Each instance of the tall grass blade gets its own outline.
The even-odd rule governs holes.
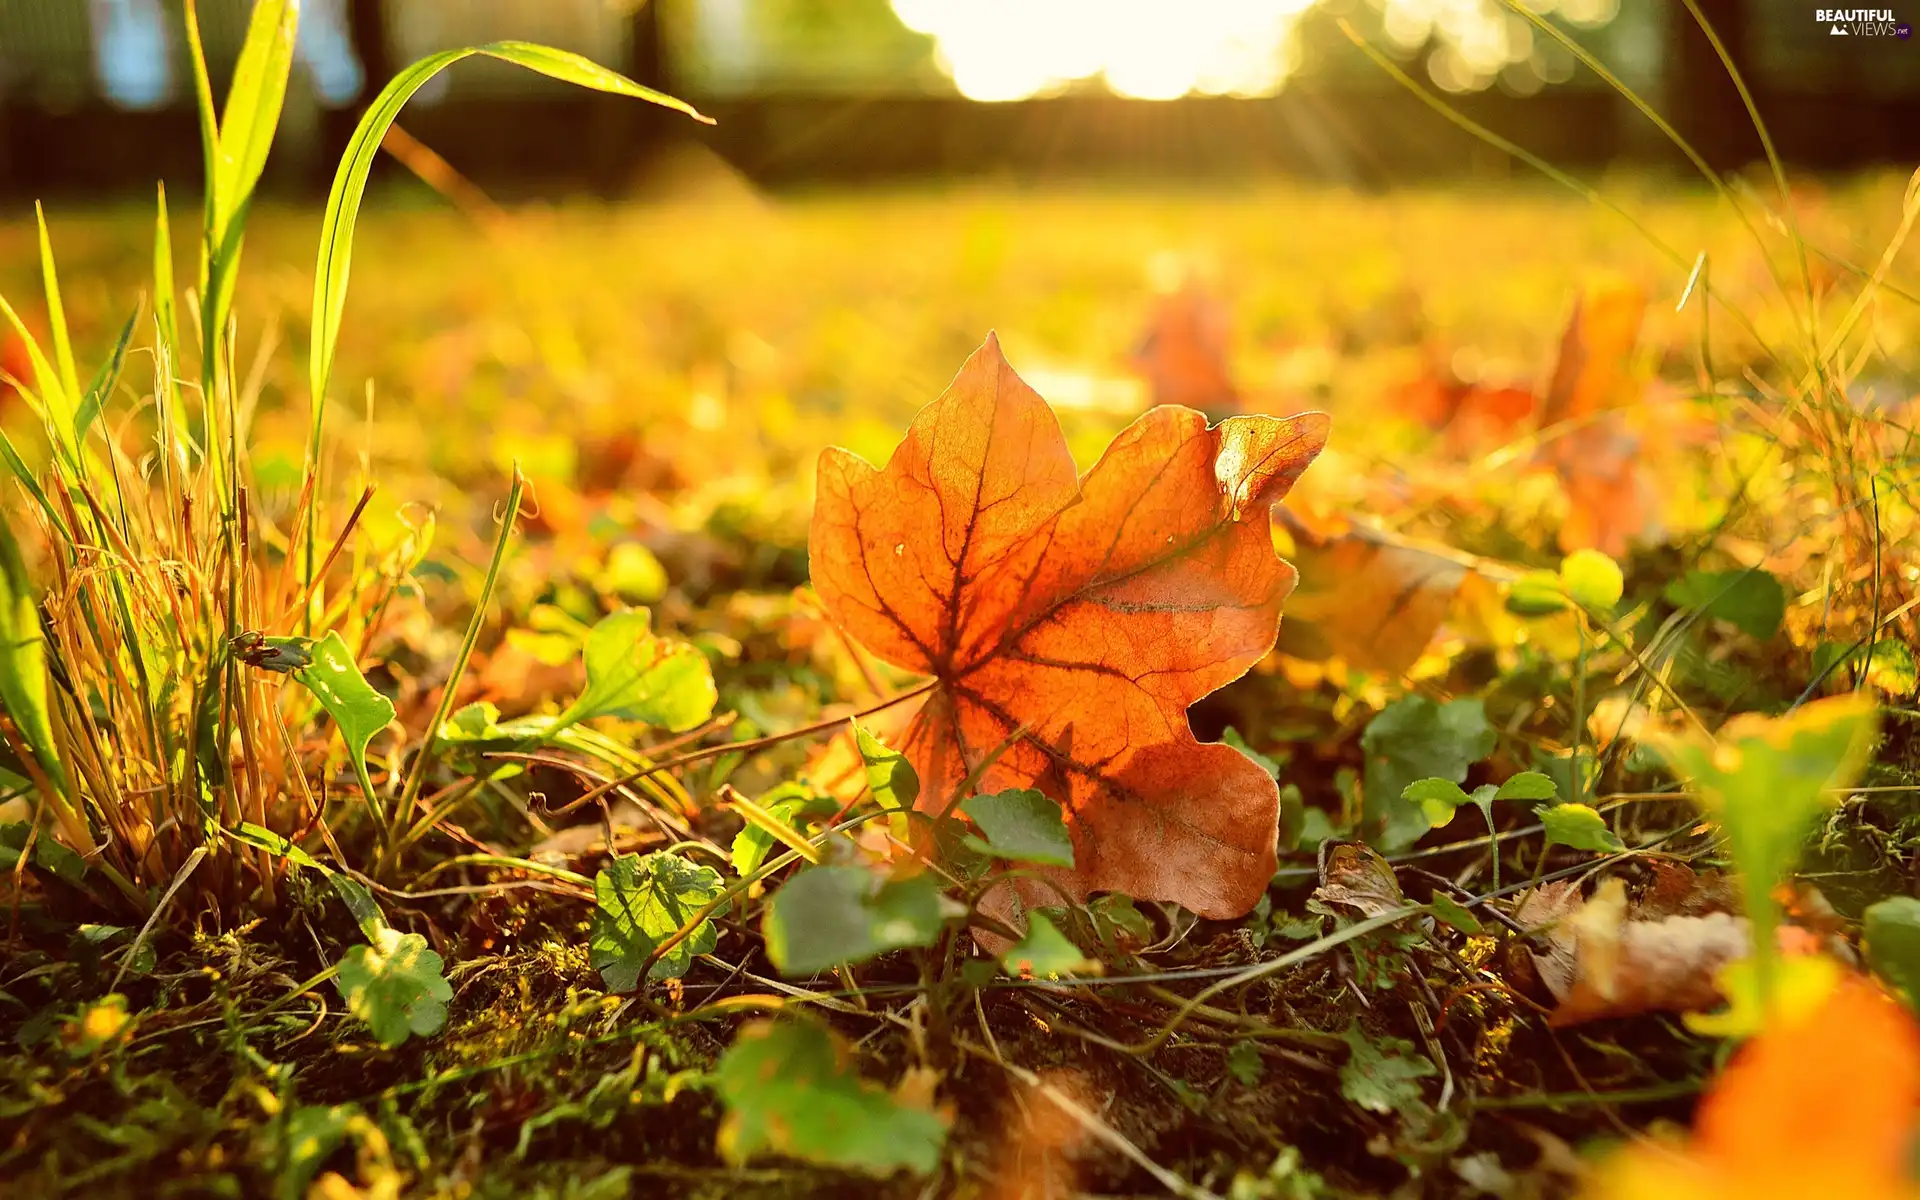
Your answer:
[[[71,545],[73,539],[62,515],[43,489],[36,475],[27,465],[5,430],[0,430],[0,459],[26,490],[47,519],[61,545]]]
[[[170,225],[164,181],[157,184],[155,241],[154,250],[155,315],[161,335],[169,348],[177,346],[176,290]]]
[[[214,142],[208,185],[210,192],[207,234],[207,281],[202,303],[203,335],[211,347],[225,327],[237,276],[247,211],[270,150],[282,108],[293,55],[299,8],[297,0],[257,0]]]
[[[207,183],[203,198],[206,212],[202,227],[211,229],[214,196],[213,183],[217,175],[217,149],[219,125],[198,22],[196,0],[184,0],[184,24],[195,91],[196,109],[203,153],[203,176]],[[201,284],[204,289],[206,261],[203,254]]]
[[[219,125],[198,24],[196,0],[184,0],[184,23],[191,65],[203,158],[203,204],[200,263],[197,281],[202,317],[201,336],[203,439],[216,493],[222,490],[218,455],[214,453],[214,378],[217,356],[214,336],[215,326],[205,319],[212,257],[215,197],[215,183],[218,174],[217,149]]]
[[[403,788],[400,804],[400,814],[410,813],[419,794],[440,739],[440,731],[450,715],[474,649],[485,625],[486,615],[511,541],[514,525],[519,515],[525,480],[516,463],[512,478],[506,513],[466,634],[442,690],[441,698]]]
[[[1687,268],[1693,261],[1658,235],[1629,211],[1584,182],[1470,118],[1424,88],[1379,49],[1371,44],[1343,17],[1336,25],[1375,65],[1434,112],[1477,139],[1528,165],[1548,178],[1620,218],[1646,241],[1678,267]],[[1700,287],[1757,342],[1765,344],[1751,318],[1727,296],[1715,290],[1709,279],[1702,277]]]
[[[83,443],[93,423],[101,414],[108,398],[118,383],[123,370],[126,355],[139,314],[137,309],[126,321],[111,355],[101,366],[90,383],[76,412],[74,434],[77,443]]]
[[[77,443],[73,426],[80,389],[60,292],[54,256],[42,206],[35,203],[43,283],[55,372],[45,369],[31,338],[27,338],[30,356],[34,356],[38,388],[57,440],[73,457]]]
[[[216,139],[215,230],[226,230],[241,215],[262,173],[280,117],[292,61],[299,15],[298,0],[255,0],[247,37],[239,57]]]
[[[1778,153],[1770,132],[1742,75],[1719,35],[1697,4],[1697,0],[1683,0],[1685,6],[1716,53],[1741,99],[1762,146],[1777,186],[1782,206],[1782,215],[1797,252],[1806,305],[1807,334],[1814,354],[1816,370],[1822,366],[1818,358],[1820,346],[1817,300],[1805,242],[1800,232],[1797,214],[1783,161]]]
[[[1664,116],[1584,46],[1543,15],[1518,0],[1505,0],[1507,6],[1559,43],[1581,63],[1589,68],[1654,125],[1696,168],[1733,211],[1753,241],[1775,285],[1785,297],[1789,295],[1787,285],[1775,265],[1764,238],[1727,182]],[[1771,158],[1771,141],[1729,57],[1699,11],[1687,0],[1688,6],[1734,78]],[[1799,247],[1803,279],[1810,278],[1806,273],[1805,250],[1795,227],[1793,239]],[[1782,177],[1783,202],[1788,203],[1788,220],[1793,220]],[[1817,344],[1809,346],[1809,355],[1817,351]]]
[[[1909,178],[1903,197],[1899,224],[1867,281],[1820,350],[1819,362],[1829,361],[1838,355],[1846,339],[1853,331],[1878,292],[1886,288],[1886,276],[1912,232],[1916,219],[1920,219],[1920,169]],[[1811,387],[1811,380],[1802,380],[1802,388]]]
[[[150,913],[127,951],[123,954],[110,989],[117,990],[141,948],[150,938],[156,925],[171,901],[210,853],[209,846],[201,845],[193,850]]]
[[[178,380],[177,368],[179,343],[172,241],[164,183],[160,183],[157,190],[154,263],[155,305],[154,311],[160,345],[169,360],[165,374],[165,395],[157,400],[167,406],[169,444],[176,452],[183,443],[186,449],[199,450],[190,433]]]
[[[0,515],[0,704],[48,780],[64,796],[68,783],[56,746],[49,713],[48,676],[44,640],[30,580],[9,522]]]
[[[42,205],[37,200],[35,205],[43,279],[50,331],[61,383],[70,399],[79,395],[77,372],[59,288],[54,256]]]
[[[704,123],[712,122],[687,103],[634,82],[583,57],[568,52],[524,42],[502,41],[480,46],[447,50],[425,57],[399,73],[376,97],[356,128],[334,178],[324,216],[316,266],[311,330],[310,385],[313,406],[309,455],[312,462],[317,455],[328,383],[348,285],[355,228],[368,177],[384,136],[410,97],[444,68],[478,54],[513,63],[556,79],[599,91],[637,98],[680,111]]]

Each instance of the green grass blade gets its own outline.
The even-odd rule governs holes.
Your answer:
[[[68,402],[67,417],[71,420],[71,407],[80,393],[75,362],[61,298],[54,256],[42,205],[35,201],[42,272],[50,330],[60,382]]]
[[[1868,280],[1820,349],[1819,361],[1826,362],[1837,357],[1845,340],[1853,332],[1877,292],[1894,290],[1886,282],[1886,276],[1912,232],[1916,219],[1920,217],[1920,169],[1909,178],[1903,197],[1900,222]],[[1811,386],[1811,380],[1802,380],[1803,389]]]
[[[369,890],[356,880],[342,873],[322,868],[334,889],[348,909],[366,938],[371,942],[378,942],[380,931],[389,927],[383,912]]]
[[[440,737],[440,731],[450,715],[474,649],[485,624],[487,612],[510,544],[515,523],[519,515],[525,480],[516,463],[513,473],[506,512],[467,631],[442,690],[441,698],[403,788],[400,809],[402,816],[411,812],[425,779]]]
[[[50,721],[45,647],[37,608],[26,569],[9,523],[0,517],[0,702],[50,782],[64,795],[68,784],[57,751]]]
[[[644,100],[677,110],[708,125],[714,123],[684,101],[639,84],[580,55],[538,44],[512,40],[502,40],[475,48],[480,53],[525,67],[555,79],[595,90]]]
[[[316,266],[311,332],[310,383],[313,409],[309,455],[317,455],[329,378],[348,286],[355,225],[371,168],[385,135],[410,97],[441,70],[476,53],[522,66],[550,77],[599,91],[634,97],[677,110],[706,123],[712,122],[683,101],[645,87],[575,54],[525,42],[503,41],[481,46],[448,50],[424,57],[396,75],[373,101],[356,128],[334,178],[326,208]]]
[[[196,108],[203,152],[204,204],[203,231],[212,229],[217,163],[218,121],[199,28],[196,0],[184,0],[184,21],[195,92]],[[199,284],[204,293],[208,263],[207,245],[204,241]]]
[[[216,172],[214,178],[214,227],[217,235],[230,228],[243,211],[263,171],[281,113],[294,50],[299,13],[298,0],[257,0],[253,8],[248,34],[238,60],[216,141]]]
[[[125,323],[110,357],[100,366],[88,387],[75,416],[75,443],[83,443],[92,424],[102,413],[107,400],[120,378],[133,331],[139,315],[137,309]]]
[[[1734,198],[1719,174],[1661,113],[1622,80],[1588,49],[1558,26],[1520,0],[1505,0],[1507,7],[1557,42],[1580,62],[1593,71],[1637,110],[1683,154],[1702,176],[1730,204]]]
[[[1392,79],[1437,114],[1474,137],[1540,172],[1546,177],[1620,218],[1648,243],[1677,267],[1686,268],[1693,262],[1625,208],[1554,165],[1461,113],[1446,101],[1431,94],[1383,52],[1369,42],[1343,17],[1336,24],[1355,46]],[[1752,319],[1739,307],[1702,277],[1699,285],[1759,344],[1766,345]]]
[[[164,182],[157,184],[156,219],[154,253],[155,314],[162,336],[170,350],[177,347],[176,292],[170,225]]]
[[[199,28],[196,0],[184,0],[184,23],[191,64],[203,156],[203,203],[201,249],[197,286],[200,295],[202,383],[205,445],[213,446],[214,378],[217,361],[216,341],[217,325],[213,322],[209,296],[215,245],[213,237],[217,189],[219,124]],[[214,483],[219,488],[218,456],[209,454],[209,462],[215,472]]]
[[[238,271],[247,210],[269,153],[282,109],[293,55],[299,8],[297,0],[257,0],[215,138],[210,187],[207,278],[203,306],[203,334],[211,346],[225,327]]]
[[[55,507],[5,431],[0,429],[0,460],[15,476],[46,517],[55,531],[59,542],[64,545],[71,545],[73,539],[59,510]]]
[[[169,437],[185,444],[189,450],[199,451],[190,432],[178,380],[177,365],[180,360],[176,300],[176,290],[171,233],[164,183],[158,185],[154,253],[155,317],[159,339],[166,353],[169,369],[166,373],[166,394],[161,400],[166,404],[170,423]]]
[[[1799,227],[1797,212],[1782,160],[1776,149],[1772,136],[1737,65],[1718,34],[1694,0],[1683,0],[1686,8],[1716,53],[1741,99],[1761,143],[1779,191],[1783,219],[1797,252],[1806,308],[1807,333],[1817,372],[1825,367],[1819,357],[1821,339],[1818,323],[1818,304],[1805,241]]]
[[[1666,118],[1591,52],[1557,25],[1519,0],[1505,0],[1507,6],[1559,43],[1578,61],[1592,70],[1661,132],[1692,164],[1730,207],[1751,238],[1773,281],[1785,298],[1789,295],[1786,282],[1779,273],[1760,230],[1728,184]],[[1731,72],[1732,66],[1715,34],[1688,0],[1689,7]],[[1768,136],[1748,98],[1749,111],[1760,130],[1763,143],[1771,151]],[[1747,92],[1736,71],[1733,78],[1744,98]],[[1804,245],[1800,250],[1804,275]],[[1816,345],[1809,348],[1809,355],[1817,351]]]

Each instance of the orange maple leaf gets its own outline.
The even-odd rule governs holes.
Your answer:
[[[1152,403],[1183,405],[1215,413],[1234,413],[1244,408],[1230,368],[1230,331],[1227,307],[1192,279],[1156,301],[1146,333],[1129,361],[1149,386]]]
[[[1643,1141],[1603,1163],[1586,1194],[1589,1200],[1806,1200],[1816,1197],[1845,1197],[1849,1200],[1916,1200],[1920,1193],[1905,1170],[1920,1103],[1920,1031],[1903,1007],[1868,979],[1852,975],[1810,1012],[1780,1017],[1736,1054],[1699,1106],[1693,1138],[1684,1148]]]
[[[1632,358],[1649,301],[1645,289],[1634,283],[1622,281],[1600,281],[1576,294],[1541,409],[1541,425],[1548,428],[1562,422],[1581,420],[1631,403],[1638,389],[1632,373]]]
[[[1558,536],[1562,550],[1596,548],[1614,558],[1625,557],[1632,540],[1647,535],[1657,524],[1658,490],[1647,464],[1645,438],[1630,424],[1624,411],[1643,390],[1632,371],[1634,351],[1648,303],[1646,291],[1634,283],[1597,284],[1576,296],[1540,414],[1542,429],[1565,428],[1543,448],[1542,459],[1557,472],[1569,502],[1569,514]]]
[[[1270,509],[1324,446],[1326,415],[1233,417],[1211,428],[1202,413],[1179,407],[1153,408],[1118,435],[1097,465],[1080,478],[1051,408],[1012,371],[991,334],[938,400],[922,410],[883,470],[837,447],[822,454],[810,543],[813,583],[827,612],[854,638],[890,664],[934,677],[934,687],[901,744],[920,777],[922,811],[949,812],[958,786],[996,748],[1008,746],[979,779],[980,792],[1035,787],[1063,805],[1076,861],[1053,880],[1077,899],[1100,889],[1177,902],[1204,916],[1229,918],[1251,909],[1274,871],[1278,789],[1264,770],[1230,746],[1197,742],[1185,717],[1191,703],[1242,675],[1274,645],[1280,608],[1297,577],[1271,545]]]
[[[1429,350],[1429,364],[1423,374],[1397,390],[1394,403],[1403,413],[1437,431],[1444,431],[1449,448],[1457,455],[1467,456],[1488,445],[1507,440],[1537,412],[1538,400],[1530,389],[1522,386],[1471,381],[1459,377],[1441,355]]]

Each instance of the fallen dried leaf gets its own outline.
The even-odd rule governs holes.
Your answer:
[[[1643,861],[1654,877],[1652,883],[1640,897],[1634,909],[1635,919],[1652,920],[1670,916],[1701,916],[1716,912],[1739,913],[1741,901],[1737,880],[1722,871],[1696,872],[1686,864],[1667,859],[1649,858]]]
[[[1158,297],[1145,334],[1129,362],[1148,385],[1152,404],[1185,406],[1216,414],[1242,411],[1241,396],[1233,381],[1229,365],[1230,319],[1225,305],[1190,278],[1179,287]]]
[[[1300,586],[1290,599],[1279,647],[1284,654],[1313,661],[1338,656],[1355,668],[1401,675],[1419,658],[1450,613],[1462,584],[1474,570],[1457,553],[1400,539],[1380,531],[1351,524],[1335,535],[1320,534],[1282,508],[1275,513],[1294,538],[1293,562],[1300,574]]]
[[[1558,355],[1541,407],[1542,427],[1583,419],[1620,406],[1630,400],[1635,386],[1631,375],[1632,355],[1647,306],[1646,289],[1627,281],[1602,281],[1585,288],[1576,298],[1561,340]]]
[[[1649,1012],[1702,1012],[1721,1004],[1720,969],[1749,955],[1751,937],[1749,921],[1725,909],[1731,889],[1719,876],[1698,877],[1682,866],[1686,878],[1657,876],[1654,888],[1637,906],[1628,904],[1623,880],[1608,879],[1583,903],[1576,882],[1547,884],[1535,890],[1515,909],[1516,922],[1543,935],[1544,949],[1527,952],[1533,974],[1557,1003],[1548,1024],[1558,1027]],[[1818,936],[1797,926],[1782,926],[1776,938],[1783,954],[1806,954],[1826,949]]]
[[[1539,415],[1542,430],[1568,426],[1542,448],[1541,459],[1557,473],[1569,502],[1569,512],[1558,537],[1563,550],[1596,549],[1614,558],[1625,557],[1631,540],[1647,535],[1656,524],[1658,493],[1644,460],[1643,440],[1617,410],[1637,399],[1638,384],[1632,373],[1633,353],[1647,305],[1646,290],[1635,283],[1615,282],[1591,285],[1577,297],[1561,341],[1558,357]]]
[[[1214,428],[1189,408],[1154,408],[1121,432],[1095,467],[1079,478],[1052,411],[1012,370],[990,336],[939,399],[922,411],[883,470],[837,448],[822,454],[810,546],[814,584],[833,619],[875,655],[901,668],[934,676],[935,686],[900,744],[920,775],[922,811],[948,812],[959,784],[996,748],[1013,741],[977,783],[982,793],[1034,787],[1063,805],[1075,848],[1075,868],[1049,871],[1076,898],[1100,889],[1177,902],[1208,917],[1238,917],[1262,895],[1276,862],[1277,786],[1262,768],[1229,746],[1197,742],[1187,724],[1187,706],[1242,674],[1270,649],[1295,573],[1272,549],[1269,510],[1325,444],[1326,416],[1233,417]]]
[[[1713,1007],[1722,999],[1714,979],[1720,968],[1748,953],[1748,922],[1728,913],[1638,921],[1627,920],[1623,883],[1616,879],[1605,882],[1593,899],[1554,932],[1554,941],[1571,938],[1575,971],[1570,981],[1535,958],[1542,979],[1560,1002],[1548,1021],[1553,1027],[1653,1011],[1699,1011]]]
[[[1083,1073],[1069,1068],[1050,1068],[1031,1084],[1008,1090],[989,1154],[993,1172],[985,1194],[992,1200],[1034,1200],[1073,1193],[1077,1175],[1075,1158],[1089,1137],[1086,1127],[1047,1095],[1051,1092],[1097,1108],[1099,1091]]]
[[[1442,359],[1415,380],[1399,390],[1394,399],[1397,408],[1436,431],[1444,433],[1448,447],[1457,454],[1472,453],[1511,438],[1534,414],[1539,403],[1530,388],[1510,385],[1492,385],[1460,378]]]

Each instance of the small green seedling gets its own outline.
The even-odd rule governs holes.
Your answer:
[[[371,944],[351,947],[339,962],[336,983],[351,1013],[367,1024],[383,1046],[397,1046],[410,1036],[436,1033],[444,1024],[453,991],[442,973],[443,959],[429,947],[425,936],[384,928],[377,931]]]
[[[1877,730],[1878,707],[1870,697],[1852,694],[1814,702],[1782,718],[1751,714],[1734,718],[1714,737],[1696,729],[1683,733],[1652,733],[1642,735],[1695,790],[1696,801],[1720,827],[1740,877],[1745,911],[1751,922],[1758,987],[1762,997],[1772,997],[1778,908],[1771,891],[1790,874],[1817,815],[1838,802],[1865,764]]]
[[[979,827],[985,838],[968,835],[964,842],[977,852],[999,858],[1044,865],[1071,867],[1074,861],[1073,846],[1059,805],[1037,790],[1025,789],[971,797],[960,804],[961,811]]]
[[[643,856],[623,855],[615,858],[597,874],[594,885],[596,908],[592,924],[590,960],[610,993],[632,992],[640,983],[640,971],[657,949],[723,894],[726,885],[717,871],[664,850]],[[700,918],[694,929],[646,967],[648,980],[675,979],[686,974],[696,956],[713,951],[719,934],[710,916]]]
[[[1433,828],[1439,828],[1448,824],[1459,807],[1471,803],[1481,811],[1490,837],[1497,836],[1492,807],[1497,800],[1527,801],[1556,799],[1558,790],[1552,780],[1544,774],[1529,771],[1519,773],[1498,785],[1481,785],[1469,796],[1457,782],[1446,778],[1432,777],[1415,781],[1402,790],[1402,799],[1418,806]],[[1493,889],[1499,891],[1499,856],[1496,852],[1493,859]]]

